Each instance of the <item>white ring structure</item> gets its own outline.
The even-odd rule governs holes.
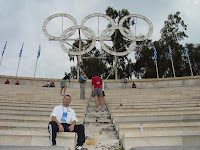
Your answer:
[[[59,42],[60,38],[60,37],[53,36],[48,33],[46,27],[49,21],[54,18],[59,17],[66,17],[70,19],[76,27],[77,23],[76,19],[72,16],[68,14],[62,13],[57,13],[59,14],[55,14],[48,17],[44,22],[42,26],[42,28],[44,35],[50,39],[51,40],[58,40]],[[75,30],[72,30],[70,33],[74,34],[75,32]],[[71,36],[67,35],[66,38],[70,37]]]
[[[66,29],[62,34],[59,41],[61,48],[66,52],[71,55],[81,55],[85,54],[89,52],[94,48],[96,43],[95,36],[94,32],[90,29],[87,27],[81,25],[77,25]],[[77,28],[78,29],[84,30],[90,33],[91,35],[91,39],[92,43],[91,44],[87,49],[80,51],[72,51],[65,47],[64,43],[66,39],[66,34],[72,30],[75,30],[75,32]],[[72,35],[71,32],[70,35]]]
[[[153,26],[150,20],[144,16],[137,14],[130,14],[126,16],[125,16],[120,20],[119,25],[121,28],[122,26],[124,21],[129,18],[134,17],[140,18],[144,20],[148,23],[149,27],[149,29],[147,35],[144,37],[138,38],[140,37],[136,37],[136,41],[143,41],[147,39],[152,35],[153,31]],[[130,37],[124,32],[125,31],[120,29],[121,32],[123,36],[125,36],[126,38]]]
[[[100,41],[99,39],[101,47],[108,53],[116,56],[123,56],[128,54],[132,52],[131,51],[136,47],[136,42],[135,37],[131,31],[130,33],[130,30],[126,28],[122,27],[112,27],[108,28],[102,32],[101,36],[100,37]],[[121,52],[119,52],[113,51],[108,48],[109,46],[104,43],[104,42],[102,41],[106,39],[110,37],[105,34],[110,30],[114,30],[116,29],[122,29],[119,31],[124,30],[127,32],[129,32],[130,36],[129,39],[131,39],[131,43],[127,51]]]
[[[109,16],[105,14],[97,13],[92,14],[87,16],[81,21],[81,25],[77,25],[77,21],[70,15],[63,13],[60,13],[52,15],[45,20],[42,26],[42,29],[45,36],[51,40],[59,41],[60,45],[63,50],[69,54],[74,55],[82,55],[87,53],[91,51],[95,46],[97,40],[99,40],[101,46],[103,50],[104,50],[108,53],[117,56],[123,56],[129,54],[136,46],[136,41],[142,41],[147,39],[152,35],[153,31],[153,26],[150,20],[144,16],[137,14],[130,14],[126,16],[125,16],[119,21],[119,25],[115,27],[115,21]],[[148,23],[149,27],[149,29],[147,35],[143,37],[137,37],[128,29],[124,27],[123,26],[124,21],[129,18],[131,18],[132,17],[140,18],[142,19]],[[46,27],[50,20],[57,17],[66,17],[70,19],[73,23],[74,25],[64,30],[60,37],[53,36],[48,33]],[[92,42],[88,48],[83,50],[79,51],[72,51],[65,47],[64,43],[75,33],[77,29],[80,29],[83,34],[88,40]],[[111,37],[114,33],[116,29],[120,29],[119,30],[124,37],[125,37],[131,42],[129,47],[126,51],[120,52],[118,52],[111,50],[112,48],[105,44],[104,41],[112,40],[111,39]],[[109,27],[103,31],[100,35],[100,37],[96,37],[95,33],[89,28],[85,26],[85,24],[91,17],[102,17],[107,19],[111,25],[111,27]],[[76,39],[70,39],[73,40],[78,40]]]
[[[90,15],[89,15],[84,18],[81,23],[82,26],[85,26],[86,21],[93,17],[102,17],[107,19],[110,23],[113,28],[115,25],[115,23],[113,19],[109,16],[104,14],[99,13],[95,13]],[[91,38],[89,34],[87,34],[83,29],[82,33],[88,38]],[[109,34],[111,36],[115,31],[116,30],[112,30]]]

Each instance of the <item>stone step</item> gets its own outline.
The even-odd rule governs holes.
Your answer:
[[[24,111],[31,111],[36,112],[34,111],[39,112],[47,112],[49,113],[50,111],[51,113],[54,107],[52,108],[45,108],[31,107],[26,107],[12,106],[2,106],[1,104],[0,109],[1,110],[9,110]],[[73,108],[78,114],[78,112],[85,113],[86,113],[87,108],[82,107],[78,108],[76,108],[70,107]]]
[[[173,115],[169,116],[168,115],[164,116],[137,116],[133,117],[129,116],[130,117],[121,116],[113,117],[112,120],[115,125],[116,122],[120,123],[119,122],[123,123],[121,122],[133,122],[144,123],[150,121],[152,122],[157,121],[159,122],[164,121],[181,121],[186,120],[184,121],[189,120],[187,121],[192,120],[196,120],[200,119],[200,115]]]
[[[47,130],[44,134],[44,132],[31,131],[11,130],[0,130],[0,145],[8,145],[27,146],[50,146],[49,138],[49,134]],[[76,143],[76,134],[73,132],[64,132],[62,133],[58,132],[57,137],[57,145],[60,146],[67,146],[74,150]]]
[[[9,99],[9,101],[7,100],[0,100],[1,103],[9,103],[13,105],[17,104],[15,103],[20,104],[36,104],[40,105],[38,104],[43,105],[48,105],[46,104],[53,106],[60,105],[62,100],[59,102],[49,102],[47,101],[46,103],[42,101],[41,100],[36,102],[30,101],[21,101],[19,100],[13,101]],[[80,102],[71,102],[70,106],[71,105],[74,106],[72,105],[87,106],[88,105],[86,101],[85,104],[83,100],[83,102],[79,101]]]
[[[146,146],[144,147],[138,147],[132,148],[129,150],[199,150],[200,148],[200,146]]]
[[[42,116],[46,117],[44,116],[49,117],[51,114],[51,112],[45,112],[33,111],[19,110],[0,110],[0,114],[5,115],[12,115],[27,116]],[[76,116],[79,117],[84,117],[85,115],[85,113],[81,113],[80,112],[76,113]]]
[[[32,107],[35,108],[33,107],[40,109],[48,109],[53,110],[53,108],[57,105],[53,105],[41,104],[30,104],[26,103],[22,104],[17,103],[15,104],[14,105],[16,107],[23,107],[21,108],[25,107],[32,108]],[[85,108],[86,110],[87,106],[74,105],[70,105],[71,108],[75,109],[75,108],[79,109],[80,107],[80,109]],[[12,107],[13,106],[13,104],[5,103],[1,103],[1,106],[4,107]],[[62,103],[58,104],[61,105],[61,104]]]
[[[143,123],[143,127],[147,128],[158,127],[187,127],[194,126],[192,127],[199,126],[200,126],[200,122],[199,121],[197,122],[170,122],[166,124],[167,123],[161,123],[163,122],[157,123],[148,123],[148,122],[144,124]],[[119,124],[119,130],[120,128],[123,129],[137,128],[141,128],[140,127],[141,124],[137,124],[138,123],[134,124]]]
[[[69,150],[71,149],[67,146],[11,146],[1,145],[0,148],[0,150]]]
[[[145,116],[167,116],[182,115],[190,115],[194,114],[198,115],[200,114],[200,110],[194,111],[190,110],[192,111],[178,111],[174,110],[174,111],[161,112],[157,111],[159,112],[155,111],[157,112],[143,112],[127,113],[111,113],[111,118],[118,117],[130,117]]]
[[[84,120],[84,123],[111,123],[111,120],[110,119],[106,119],[102,118],[104,119],[100,118],[90,118],[86,117]]]
[[[187,115],[183,116],[160,116],[150,117],[152,116],[144,117],[133,117],[135,118],[131,117],[127,118],[121,117],[117,117],[113,118],[113,122],[115,126],[115,129],[118,130],[119,128],[119,124],[125,124],[123,123],[130,124],[139,124],[144,123],[142,124],[153,123],[167,123],[165,124],[169,123],[186,122],[198,122],[200,119],[200,115]]]
[[[176,111],[187,111],[191,110],[192,111],[196,111],[200,110],[200,107],[196,107],[197,106],[193,107],[187,107],[171,108],[128,108],[124,109],[126,108],[121,108],[115,109],[113,108],[108,111],[112,114],[113,113],[128,113],[143,112],[161,112]]]
[[[171,131],[169,132],[174,131],[174,132],[181,131],[200,131],[200,127],[188,127],[182,126],[184,127],[153,127],[149,128],[147,127],[143,127],[143,130],[145,130],[145,132],[154,132],[154,131],[156,132]],[[119,139],[122,139],[124,135],[124,134],[129,133],[135,134],[135,133],[140,131],[140,127],[136,128],[122,129],[119,128],[119,134],[118,132]]]
[[[148,106],[133,105],[122,105],[124,104],[120,105],[122,104],[111,106],[108,104],[108,110],[110,110],[115,109],[115,110],[119,108],[120,109],[143,109],[147,108],[149,109],[153,108],[151,109],[158,108],[179,108],[179,107],[181,108],[186,107],[190,107],[188,108],[193,107],[200,107],[200,104],[185,104],[177,105],[179,104],[175,105],[150,105],[147,107]]]
[[[37,123],[44,122],[48,123],[50,121],[50,117],[48,116],[49,117],[41,116],[24,116],[20,115],[22,116],[14,115],[10,115],[0,114],[0,120],[4,122],[11,122],[16,121],[20,122],[33,123]],[[84,119],[83,117],[77,117],[78,121],[77,125],[78,124],[82,124]]]
[[[127,149],[131,149],[133,147],[155,146],[200,146],[200,131],[153,131],[151,132],[145,131],[141,132],[129,133],[125,133],[123,137],[122,142],[123,148]]]

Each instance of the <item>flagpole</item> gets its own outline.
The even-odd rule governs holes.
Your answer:
[[[38,59],[40,55],[41,45],[39,45],[39,50],[38,51],[36,63],[35,67],[34,78],[35,78],[37,66]]]
[[[188,59],[189,64],[191,72],[191,76],[193,76],[193,73],[191,65],[189,56],[188,51],[188,49],[186,45],[185,46],[185,50],[186,56]]]
[[[1,64],[3,56],[1,56],[0,67],[1,65]]]
[[[23,49],[24,43],[23,41],[22,47],[19,54],[19,60],[17,70],[16,75],[17,77],[19,66],[20,63],[22,52]]]
[[[175,71],[173,61],[172,56],[171,59],[172,66],[174,77],[177,77],[175,75]]]
[[[21,58],[20,56],[17,69],[16,75],[17,77],[19,66]]]
[[[35,77],[36,71],[38,59],[37,57],[36,63],[34,75],[34,79]]]
[[[158,69],[157,64],[157,60],[155,59],[156,66],[157,78],[159,78]]]
[[[193,73],[190,61],[189,56],[188,54],[188,59],[191,72],[191,76],[193,76]]]

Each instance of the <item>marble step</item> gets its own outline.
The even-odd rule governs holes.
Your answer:
[[[29,115],[31,116],[26,115],[28,116],[24,115],[26,116],[20,115],[8,115],[0,114],[0,121],[5,122],[20,122],[33,123],[37,123],[44,122],[49,123],[50,119],[50,117],[48,116],[33,116]],[[82,124],[84,119],[83,117],[79,117],[78,115],[77,120],[78,118],[78,124]]]
[[[28,111],[37,112],[52,112],[52,111],[54,107],[50,108],[41,108],[31,106],[29,107],[24,106],[26,107],[12,106],[2,106],[2,105],[1,103],[0,110],[4,111],[3,110],[5,111],[6,110],[24,111]],[[87,109],[83,107],[75,108],[77,107],[73,108],[75,107],[70,107],[74,109],[77,114],[79,112],[86,113],[86,111]]]
[[[200,146],[147,146],[143,147],[138,147],[132,148],[129,150],[200,150]]]
[[[152,128],[144,127],[143,125],[143,133],[144,131],[147,132],[157,132],[168,131],[172,131],[170,132],[175,131],[173,132],[181,131],[179,132],[188,131],[200,131],[200,127],[199,126],[187,127],[182,126],[184,127],[150,127]],[[136,132],[140,132],[140,126],[139,128],[125,129],[119,129],[119,135],[118,133],[119,139],[122,139],[125,133],[130,133],[135,134]]]
[[[0,150],[69,150],[71,149],[67,146],[11,146],[1,145],[0,148]]]
[[[49,134],[48,131],[44,132],[31,131],[11,130],[0,130],[0,145],[13,145],[22,146],[50,146],[49,138]],[[70,149],[74,150],[76,142],[76,134],[73,132],[64,132],[62,133],[58,132],[57,137],[57,145],[60,146],[66,146],[70,147]]]
[[[122,142],[123,148],[127,149],[131,149],[133,147],[153,146],[200,146],[200,142],[199,144],[200,138],[200,131],[142,131],[144,132],[138,131],[140,132],[129,133],[125,133],[122,139]]]
[[[120,122],[121,123],[130,122],[134,123],[132,122],[139,123],[152,122],[156,122],[167,121],[165,122],[172,121],[185,121],[194,120],[198,120],[200,119],[200,115],[196,115],[192,114],[194,115],[181,115],[165,116],[137,116],[133,117],[129,116],[129,117],[120,116],[112,118],[113,123],[115,124]]]

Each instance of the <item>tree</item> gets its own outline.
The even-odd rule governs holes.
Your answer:
[[[136,49],[136,62],[134,72],[136,77],[139,78],[155,78],[156,76],[156,71],[153,56],[153,44],[156,48],[157,52],[157,58],[159,74],[159,77],[173,77],[173,74],[171,62],[169,56],[169,46],[170,46],[173,52],[173,59],[176,76],[181,76],[185,75],[185,70],[184,66],[185,66],[183,57],[184,47],[178,43],[186,37],[188,37],[185,32],[187,30],[187,26],[184,22],[179,15],[180,15],[180,12],[176,12],[175,14],[171,14],[168,16],[168,20],[165,21],[163,27],[160,32],[161,32],[161,37],[159,41],[155,41],[153,42],[148,40],[140,43],[140,44]]]
[[[90,79],[96,71],[100,73],[104,78],[108,76],[114,66],[114,57],[111,55],[102,50],[99,50],[95,48],[94,47],[93,50],[88,53],[83,55],[83,57],[92,57],[89,59],[83,59],[80,65],[83,70],[87,75]],[[119,64],[118,73],[119,77],[123,77],[125,75],[130,78],[132,76],[133,68],[133,64],[130,59],[128,59],[126,55],[121,57],[120,56],[118,60]],[[121,52],[126,51],[130,44],[122,35],[117,28],[111,38],[113,42],[113,47],[114,45],[117,51],[117,52]],[[124,16],[129,14],[128,10],[124,9],[118,11],[110,7],[109,6],[106,10],[106,14],[108,15],[115,20],[116,23],[119,23],[120,19]],[[129,30],[130,26],[134,24],[134,20],[129,18],[128,19],[124,21],[123,27],[128,28]],[[93,57],[98,57],[102,55],[106,55],[107,59],[103,60],[95,58]],[[79,42],[78,40],[73,43],[73,46],[79,48]],[[70,60],[70,61],[74,61],[74,56],[70,55],[69,54]],[[90,41],[83,42],[82,40],[82,45],[87,45]],[[78,51],[72,47],[71,50],[74,51]],[[111,78],[109,79],[114,78],[114,75],[113,75],[109,77]],[[73,68],[74,72],[75,68]]]
[[[118,57],[118,61],[119,65],[118,70],[118,76],[121,78],[123,78],[123,76],[130,78],[132,77],[133,69],[133,64],[131,60],[132,59],[128,59],[127,54],[126,56],[122,56]],[[115,46],[115,48],[117,52],[121,52],[126,51],[130,44],[128,40],[122,35],[118,29],[117,28],[111,38],[113,43],[113,45],[112,50]],[[106,10],[106,15],[110,16],[115,22],[115,23],[119,23],[119,22],[121,19],[123,17],[130,14],[127,9],[123,9],[118,11],[117,10],[112,8],[113,7],[108,7]],[[134,19],[129,18],[124,21],[123,26],[124,27],[128,29],[130,29],[130,26],[133,25],[134,25]],[[110,54],[107,54],[107,58],[106,60],[108,64],[113,66],[114,69],[114,57],[110,57]],[[114,76],[111,76],[111,78],[114,78]]]

